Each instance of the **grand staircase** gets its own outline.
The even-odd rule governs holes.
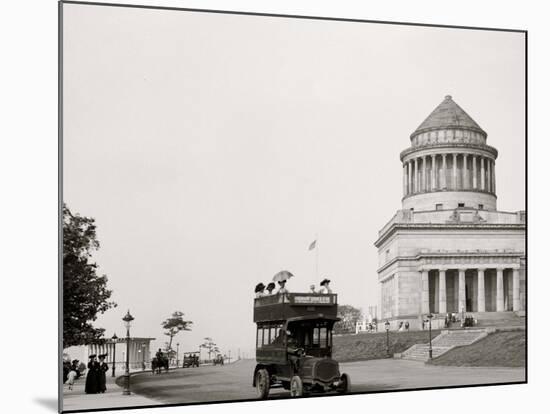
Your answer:
[[[446,330],[432,340],[432,357],[436,358],[458,346],[466,346],[478,341],[488,335],[487,329],[462,329],[460,330]],[[401,358],[411,360],[422,361],[426,362],[429,358],[429,344],[415,344],[401,354]]]

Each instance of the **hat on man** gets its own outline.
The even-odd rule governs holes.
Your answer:
[[[98,355],[98,358],[101,359],[106,359],[104,358],[108,355],[106,354],[102,354]]]
[[[255,293],[257,293],[263,291],[265,289],[265,285],[264,284],[260,282],[260,283],[256,285],[255,289]]]
[[[323,286],[330,283],[330,280],[326,278],[322,280],[320,284],[320,286]]]
[[[275,289],[276,286],[274,282],[270,282],[267,286],[266,288],[267,290],[271,290]]]
[[[92,359],[97,357],[97,354],[93,354],[89,355],[89,358]]]

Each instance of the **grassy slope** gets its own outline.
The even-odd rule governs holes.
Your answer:
[[[462,347],[458,347],[452,350],[431,362],[434,365],[459,366],[502,367],[521,367],[525,366],[526,343],[525,331],[497,332],[489,335],[485,338],[471,345]]]
[[[356,335],[351,335],[335,336],[333,339],[334,345],[333,354],[333,358],[340,362],[376,359],[386,358],[386,332],[380,332],[378,333],[364,333]],[[409,332],[389,332],[389,345],[390,354],[403,352],[414,344],[421,343],[428,343],[429,339],[429,335],[428,331],[413,331]],[[439,335],[440,331],[432,331],[432,339]]]

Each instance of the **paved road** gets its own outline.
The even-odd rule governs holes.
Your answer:
[[[384,390],[451,386],[525,381],[525,372],[524,368],[483,368],[430,366],[416,361],[398,360],[374,360],[341,364],[341,372],[346,372],[351,376],[352,392],[370,392]],[[246,360],[223,366],[207,366],[196,368],[180,369],[154,376],[150,372],[132,376],[132,391],[155,400],[160,403],[185,403],[250,399],[256,399],[255,390],[252,386],[252,376],[255,364],[254,360]],[[274,389],[270,394],[270,398],[289,397],[289,392],[282,389]]]

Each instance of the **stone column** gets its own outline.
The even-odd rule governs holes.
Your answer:
[[[492,180],[491,177],[491,159],[489,158],[487,158],[487,191],[491,193],[492,192],[491,190],[493,186]]]
[[[412,181],[411,170],[411,163],[409,160],[407,163],[407,173],[408,185],[408,189],[407,194],[411,194],[412,192],[412,188],[411,190],[412,184],[411,186]]]
[[[421,293],[422,297],[421,308],[421,313],[425,315],[429,313],[429,271],[427,270],[422,270],[421,275]]]
[[[407,194],[407,163],[403,163],[403,196],[404,198]]]
[[[457,172],[457,154],[455,153],[452,154],[453,158],[453,189],[458,189]]]
[[[422,189],[423,191],[427,191],[427,175],[426,156],[423,156],[422,159],[422,164],[423,168],[422,169],[423,175],[422,180],[423,184],[422,185]]]
[[[496,277],[497,286],[496,299],[496,312],[500,312],[504,311],[504,299],[503,278],[503,269],[501,268],[497,268],[496,271],[497,272]]]
[[[519,311],[521,307],[520,303],[520,284],[519,269],[513,269],[513,311]]]
[[[463,269],[459,269],[458,271],[459,275],[459,279],[458,300],[458,310],[459,312],[466,311],[466,305],[465,284],[465,270]]]
[[[413,182],[412,193],[416,193],[418,188],[418,182],[417,178],[418,174],[418,162],[416,158],[411,161],[412,162],[413,170]]]
[[[477,283],[478,287],[477,296],[477,301],[478,307],[477,311],[480,312],[485,312],[485,292],[484,273],[485,269],[478,269],[478,278]]]
[[[439,272],[439,313],[441,313],[446,314],[447,310],[446,290],[445,269],[440,269]]]
[[[441,187],[445,190],[447,186],[446,171],[447,173],[446,156],[448,154],[442,154],[442,183]]]
[[[484,191],[485,189],[485,157],[481,157],[480,159],[481,167],[480,165],[481,190]]]
[[[431,155],[431,181],[430,190],[432,191],[436,188],[435,183],[435,167],[436,163],[435,159],[435,155]]]
[[[472,168],[473,174],[473,189],[477,189],[478,188],[477,179],[477,164],[476,166],[477,160],[477,156],[474,155],[472,158],[473,166],[473,170]]]
[[[494,194],[496,194],[496,180],[495,165],[495,161],[493,160],[491,160],[492,165],[491,169],[492,175],[492,189]]]
[[[463,154],[463,161],[462,180],[462,189],[466,189],[468,188],[467,181],[467,154]]]

